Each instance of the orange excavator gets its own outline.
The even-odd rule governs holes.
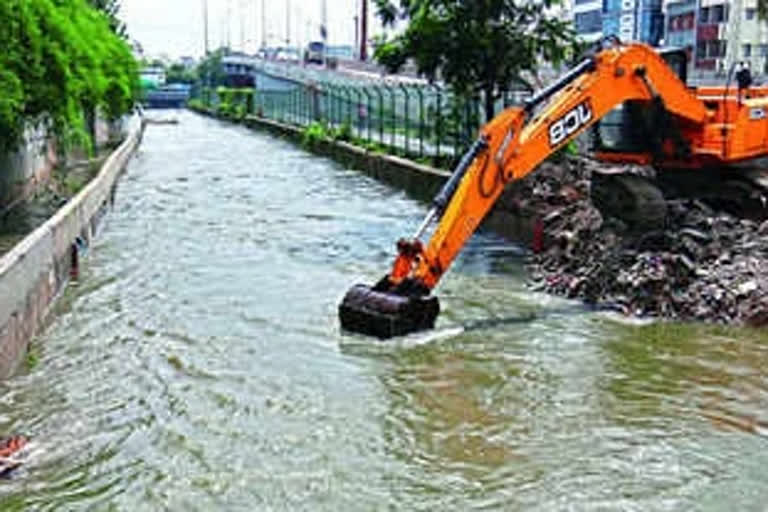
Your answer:
[[[601,161],[653,165],[661,175],[681,177],[683,182],[708,184],[715,193],[724,191],[723,185],[738,182],[734,189],[746,190],[751,197],[760,185],[759,178],[749,179],[756,160],[768,155],[768,87],[754,87],[749,68],[732,66],[726,86],[693,88],[686,85],[687,56],[683,50],[657,51],[643,44],[624,44],[614,39],[603,43],[567,73],[526,101],[523,107],[508,108],[482,128],[480,134],[432,203],[432,208],[412,238],[399,240],[393,269],[374,286],[356,285],[349,290],[338,308],[342,329],[387,338],[432,328],[440,309],[437,298],[430,294],[510,182],[523,179],[544,160],[592,127],[597,158]],[[630,200],[640,202],[646,216],[664,217],[664,202],[645,189]],[[439,223],[426,244],[420,240],[435,222]]]

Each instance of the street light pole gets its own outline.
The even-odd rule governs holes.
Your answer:
[[[245,17],[246,11],[245,4],[245,0],[240,0],[238,4],[238,9],[240,21],[240,48],[241,52],[245,53]]]
[[[290,48],[291,36],[290,32],[291,26],[291,0],[286,0],[286,46]]]
[[[227,0],[226,7],[226,42],[228,52],[231,48],[231,0]]]
[[[361,22],[360,47],[360,61],[367,61],[367,45],[368,15],[368,0],[361,0],[362,5]]]
[[[327,65],[328,28],[327,11],[327,0],[322,0],[321,9],[321,22],[322,24],[321,33],[323,41],[323,56],[322,54],[323,65]]]
[[[261,20],[262,40],[261,45],[262,49],[266,49],[267,45],[267,37],[266,14],[266,0],[261,0]]]
[[[206,57],[209,53],[209,49],[208,16],[208,5],[207,0],[203,0],[203,12],[204,34],[204,53]]]
[[[359,15],[356,14],[353,18],[354,22],[354,44],[353,57],[355,52],[359,52],[359,33],[360,29],[359,22]]]

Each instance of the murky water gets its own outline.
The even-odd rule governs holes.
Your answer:
[[[1,431],[29,433],[38,449],[28,466],[0,485],[1,510],[643,510],[763,510],[768,502],[768,379],[768,336],[759,332],[676,325],[629,326],[601,315],[575,311],[573,304],[526,292],[519,252],[486,233],[476,238],[440,288],[444,309],[437,332],[386,344],[338,332],[335,307],[352,282],[376,280],[388,267],[393,241],[415,228],[426,206],[358,173],[272,137],[182,113],[180,126],[149,126],[142,148],[121,182],[117,202],[89,256],[82,282],[67,293],[51,326],[35,346],[37,364],[2,385],[0,407]]]

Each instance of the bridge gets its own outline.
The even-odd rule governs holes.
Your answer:
[[[146,96],[144,103],[147,108],[181,108],[185,106],[191,95],[191,86],[183,84],[171,84],[154,89],[148,90]]]

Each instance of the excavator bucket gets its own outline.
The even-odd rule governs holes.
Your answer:
[[[385,339],[433,328],[436,318],[440,312],[439,302],[436,297],[405,296],[383,291],[377,291],[373,288],[362,284],[357,284],[349,290],[339,306],[339,315],[342,328],[346,330]]]

